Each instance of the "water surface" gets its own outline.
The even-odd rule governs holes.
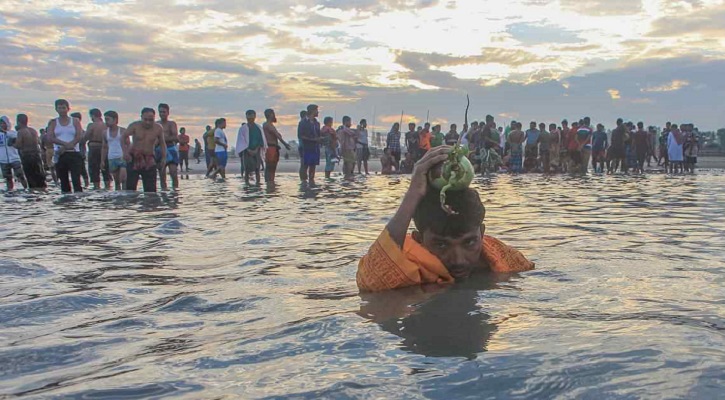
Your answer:
[[[409,178],[373,177],[350,184],[330,183],[313,190],[301,190],[293,175],[283,175],[277,188],[243,188],[237,177],[220,184],[201,179],[183,180],[181,192],[150,195],[99,192],[77,196],[50,194],[2,194],[0,206],[0,397],[77,398],[427,398],[439,399],[486,398],[719,398],[725,387],[725,185],[722,172],[713,171],[694,176],[495,176],[474,181],[487,207],[486,231],[519,248],[537,264],[537,270],[513,276],[482,276],[445,290],[409,289],[360,297],[354,282],[356,263],[395,211]]]

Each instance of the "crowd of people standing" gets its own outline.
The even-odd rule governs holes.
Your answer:
[[[700,147],[697,129],[691,124],[676,125],[668,122],[660,134],[655,127],[616,120],[616,127],[608,134],[602,124],[592,127],[590,118],[586,117],[571,123],[564,119],[560,125],[531,122],[526,132],[520,122],[512,121],[506,128],[498,126],[493,116],[489,115],[481,122],[464,123],[460,134],[456,123],[444,134],[440,125],[410,123],[404,135],[396,122],[388,133],[380,160],[383,174],[411,173],[416,162],[432,149],[444,145],[460,145],[468,148],[470,159],[479,173],[500,172],[586,173],[590,167],[597,173],[630,172],[643,173],[653,160],[670,173],[694,172]],[[190,137],[170,118],[170,106],[163,103],[154,108],[142,108],[140,120],[132,123],[126,128],[120,127],[118,113],[110,109],[104,113],[95,108],[89,111],[90,121],[84,130],[81,113],[70,113],[69,101],[59,99],[54,103],[57,114],[39,133],[30,126],[27,115],[18,113],[14,131],[8,117],[0,117],[0,166],[9,191],[14,188],[14,177],[25,187],[33,189],[46,188],[46,170],[64,193],[79,192],[91,185],[98,190],[102,181],[107,190],[113,182],[116,190],[136,190],[140,179],[145,192],[157,191],[157,177],[162,190],[168,189],[167,174],[171,179],[172,188],[179,187],[179,172],[189,171]],[[370,146],[366,119],[361,119],[354,129],[350,116],[343,116],[341,125],[335,128],[332,116],[319,121],[319,106],[312,104],[300,113],[297,134],[300,161],[299,176],[301,181],[314,184],[317,169],[323,156],[326,179],[341,163],[344,180],[352,180],[355,172],[369,174]],[[248,185],[253,178],[259,185],[263,169],[265,182],[274,183],[282,147],[292,149],[276,128],[277,118],[273,108],[264,111],[265,122],[259,126],[255,110],[248,110],[237,133],[235,151],[240,156],[242,177]],[[207,168],[207,178],[225,177],[230,147],[226,132],[227,120],[219,117],[212,126],[207,126],[202,139]],[[202,143],[195,138],[192,156],[200,163]]]

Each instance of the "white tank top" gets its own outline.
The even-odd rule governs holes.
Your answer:
[[[76,132],[72,117],[70,117],[70,123],[65,126],[61,125],[60,118],[56,118],[55,134],[56,138],[64,142],[71,142],[75,137]],[[74,151],[79,152],[79,145],[77,142],[74,147]],[[60,146],[56,144],[54,149],[59,150]]]
[[[117,134],[115,138],[111,136],[110,128],[107,128],[106,135],[106,139],[108,146],[108,159],[118,159],[123,158],[123,150],[121,144],[121,130],[119,126]]]

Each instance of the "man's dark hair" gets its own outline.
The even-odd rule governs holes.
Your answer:
[[[493,121],[494,119],[495,118],[491,115],[487,115],[486,117],[486,121],[489,122]]]
[[[333,117],[327,116],[326,118],[325,116],[323,123],[325,124],[332,123],[333,121]]]
[[[360,122],[361,126],[363,123],[367,124],[367,123],[366,119],[361,119]]]
[[[416,125],[416,123],[414,122],[410,122],[408,125],[409,129],[411,126],[415,127]]]
[[[181,127],[179,130],[180,133],[182,133],[186,131],[186,128],[185,127]]]
[[[94,108],[90,110],[89,113],[92,118],[100,118],[102,115],[101,111],[99,109],[95,108]]]
[[[300,110],[300,117],[301,119],[306,117],[307,116],[307,112],[306,110],[302,110],[301,112]]]
[[[70,114],[70,116],[73,118],[77,118],[79,121],[82,120],[82,114],[79,112],[75,112]]]
[[[119,118],[118,113],[112,110],[111,110],[104,112],[104,116],[114,118],[117,122]]]
[[[265,118],[269,119],[274,114],[274,110],[272,109],[266,109],[264,112],[264,114]]]
[[[25,114],[18,114],[16,118],[16,121],[18,125],[25,126],[28,124],[28,116]]]
[[[256,111],[252,110],[247,110],[245,114],[247,117],[252,116],[256,116]]]
[[[155,115],[156,113],[156,111],[152,108],[148,107],[144,107],[141,111],[141,115],[146,114],[144,113],[150,112]]]
[[[164,103],[160,103],[158,106],[159,109],[164,109],[168,111],[170,111],[170,108],[168,104]]]
[[[568,120],[564,119],[563,121],[562,119],[562,125],[568,125]]]
[[[441,208],[439,191],[430,189],[416,208],[413,219],[417,230],[423,234],[429,230],[438,235],[456,238],[482,226],[485,215],[485,209],[479,195],[475,190],[469,188],[461,191],[447,191],[446,203],[458,214],[449,215]]]
[[[318,109],[318,106],[314,104],[309,104],[307,107],[307,112],[308,114],[312,112],[314,110]]]
[[[69,103],[67,100],[63,99],[57,99],[55,102],[55,106],[56,108],[61,105],[66,105],[64,106],[70,107]]]
[[[211,128],[211,126],[209,125],[206,126],[206,131],[209,131]]]
[[[344,116],[342,120],[343,124],[347,122],[351,121],[351,117],[347,116]]]
[[[218,127],[222,125],[226,120],[225,118],[218,118],[215,122],[215,127]]]

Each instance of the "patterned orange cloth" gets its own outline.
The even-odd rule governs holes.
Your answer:
[[[386,229],[381,234],[363,258],[359,262],[356,280],[360,290],[366,292],[376,292],[429,283],[453,283],[454,279],[439,259],[408,235],[405,240],[402,251],[392,239]],[[504,273],[522,272],[534,269],[535,265],[517,250],[490,236],[484,236],[482,256],[493,272]]]

